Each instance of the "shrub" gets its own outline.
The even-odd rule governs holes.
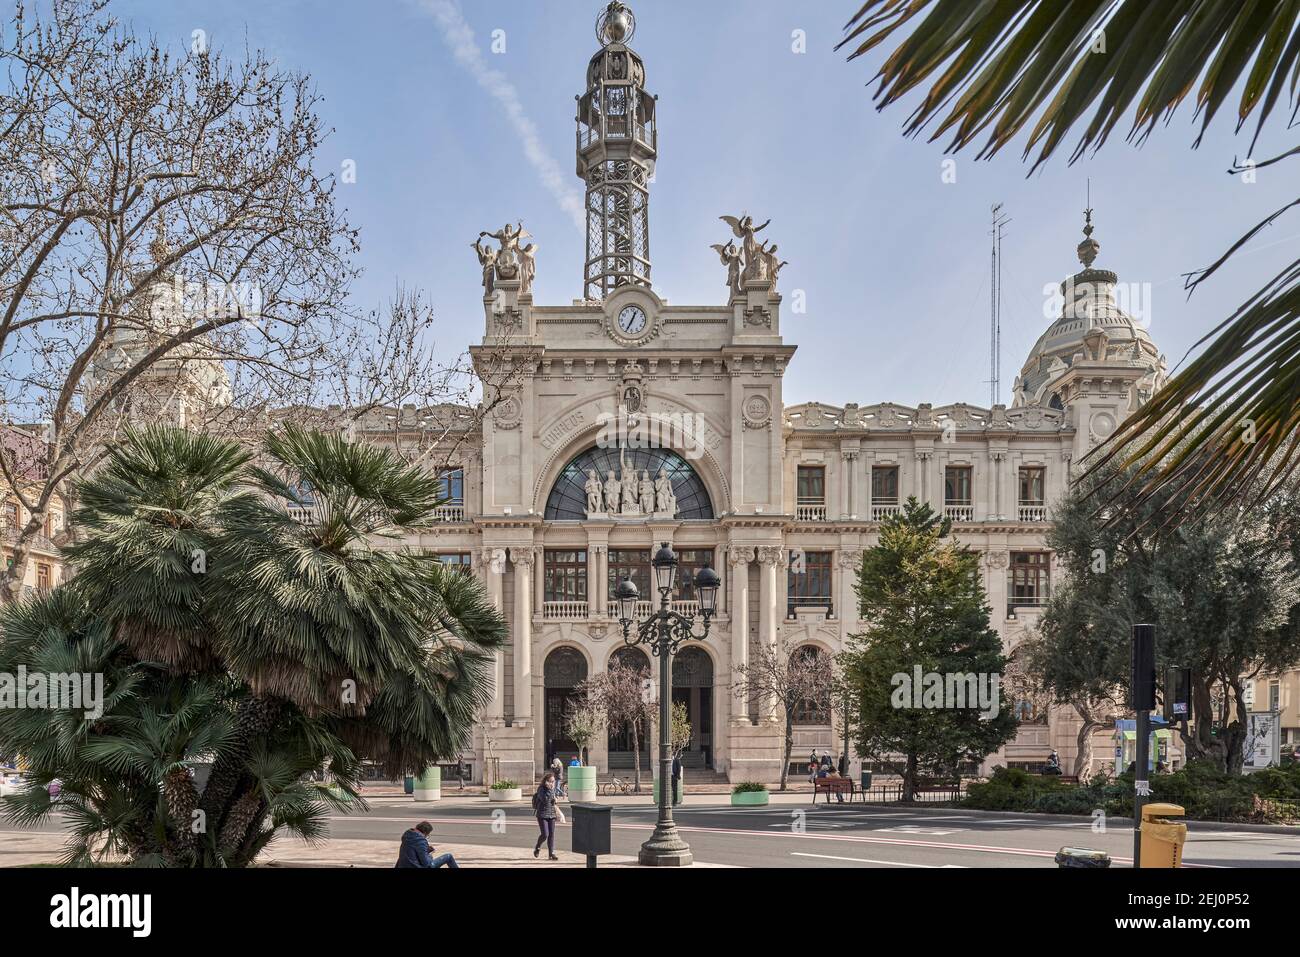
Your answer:
[[[740,782],[734,785],[732,789],[733,794],[764,792],[768,790],[767,785],[759,782],[747,781],[749,782]]]
[[[507,779],[498,781],[491,785],[491,790],[509,790],[517,788],[519,786],[516,782]]]

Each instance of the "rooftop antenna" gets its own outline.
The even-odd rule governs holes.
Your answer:
[[[991,235],[992,239],[991,258],[990,349],[990,406],[997,404],[1000,396],[1001,381],[1000,368],[1000,334],[1002,267],[1002,246],[1003,228],[1012,220],[1003,214],[1003,204],[997,203],[991,207]]]

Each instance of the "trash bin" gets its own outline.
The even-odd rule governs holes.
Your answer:
[[[860,784],[862,791],[869,791],[872,785],[873,773],[872,771],[862,771],[860,775]]]
[[[1145,868],[1181,868],[1182,850],[1186,840],[1187,828],[1184,823],[1164,820],[1171,817],[1181,817],[1186,813],[1183,807],[1168,803],[1151,803],[1143,806],[1140,828],[1140,867]]]
[[[1109,868],[1111,862],[1107,852],[1102,850],[1064,846],[1060,848],[1055,856],[1056,863],[1062,868]]]
[[[411,795],[414,793],[414,775],[406,775],[404,778],[404,794]]]

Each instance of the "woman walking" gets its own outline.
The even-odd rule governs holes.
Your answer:
[[[553,861],[559,860],[555,853],[555,826],[558,815],[555,790],[556,785],[554,772],[548,771],[543,776],[541,783],[532,798],[532,804],[538,824],[540,833],[534,849],[534,858],[538,857],[542,844],[546,843],[548,850],[548,860]]]

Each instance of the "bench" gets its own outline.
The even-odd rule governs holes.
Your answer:
[[[848,794],[850,803],[856,790],[851,778],[823,778],[819,777],[813,779],[813,804],[816,804],[817,795],[823,793],[827,795],[826,803],[830,804],[830,794]]]

